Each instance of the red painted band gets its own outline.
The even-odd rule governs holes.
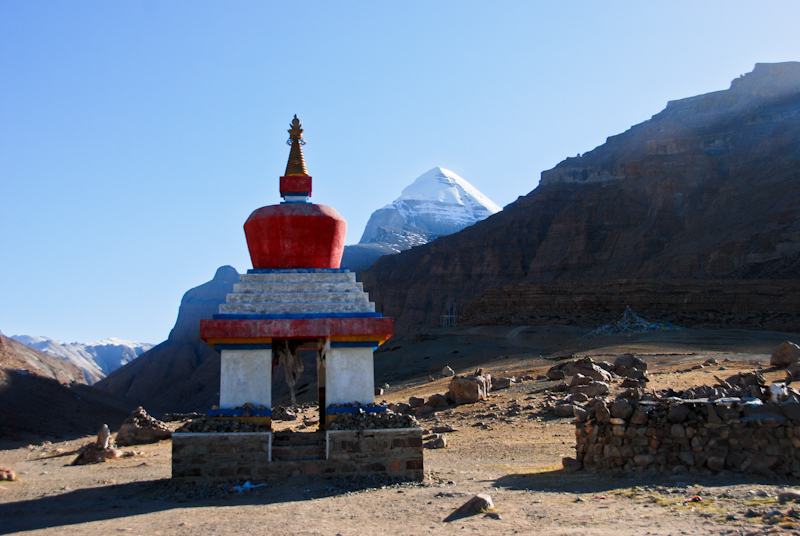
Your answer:
[[[266,338],[299,339],[344,336],[374,335],[383,338],[388,338],[393,332],[393,318],[318,318],[316,319],[281,319],[259,320],[222,320],[204,319],[200,321],[200,336],[203,341],[213,339],[220,343],[223,339],[245,338],[251,339]]]
[[[312,191],[312,176],[286,176],[280,177],[280,183],[279,187],[281,195],[282,196],[287,193],[305,193],[310,196]]]

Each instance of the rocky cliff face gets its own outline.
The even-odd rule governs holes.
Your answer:
[[[572,281],[643,280],[800,280],[800,223],[796,208],[800,199],[800,62],[779,64],[757,64],[755,70],[734,81],[730,89],[669,103],[665,110],[581,157],[567,159],[543,174],[539,187],[501,212],[458,233],[397,255],[381,258],[361,276],[367,290],[383,314],[395,317],[395,333],[402,334],[435,324],[451,298],[462,313],[470,301],[487,290],[516,282],[547,284]]]
[[[439,237],[457,232],[500,211],[499,207],[468,182],[450,170],[436,167],[423,174],[402,191],[402,195],[391,203],[374,212],[369,219],[359,244],[346,246],[341,266],[359,272],[369,267],[382,255],[398,253],[429,242]]]
[[[122,397],[155,413],[206,410],[219,401],[220,355],[199,338],[199,319],[210,318],[216,314],[220,303],[224,303],[227,295],[239,279],[239,273],[229,265],[218,269],[213,280],[186,292],[181,302],[178,317],[167,341],[161,343],[97,383],[96,387]]]

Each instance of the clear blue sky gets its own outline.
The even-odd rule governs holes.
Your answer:
[[[371,212],[391,201],[416,177],[436,165],[456,171],[502,207],[535,188],[541,173],[566,157],[586,152],[663,109],[667,101],[728,88],[731,80],[752,69],[755,63],[800,60],[800,2],[671,1],[589,2],[360,1],[112,2],[0,1],[0,329],[5,334],[43,335],[62,340],[87,342],[111,336],[157,344],[168,336],[183,292],[210,279],[219,265],[230,264],[241,272],[251,267],[241,225],[255,208],[279,202],[278,185],[288,154],[286,131],[295,112],[305,124],[305,157],[315,185],[312,201],[335,207],[349,221],[348,244],[357,242]]]

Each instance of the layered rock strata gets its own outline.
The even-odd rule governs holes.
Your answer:
[[[459,316],[471,300],[490,289],[521,282],[543,285],[581,281],[645,280],[649,281],[800,280],[800,220],[796,216],[800,193],[800,62],[757,65],[754,71],[735,81],[730,89],[669,103],[665,110],[581,157],[568,159],[543,174],[538,188],[494,215],[462,231],[396,255],[380,258],[361,278],[380,312],[395,317],[395,334],[404,334],[439,324],[439,317],[448,313],[454,301]],[[747,299],[759,296],[754,290]]]

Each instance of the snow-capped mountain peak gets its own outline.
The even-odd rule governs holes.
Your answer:
[[[40,336],[16,335],[11,337],[23,344],[46,353],[68,360],[83,370],[87,383],[92,384],[98,381],[111,372],[131,361],[154,346],[153,344],[133,342],[116,338],[110,338],[88,343],[68,343]]]
[[[467,181],[452,171],[439,167],[435,167],[419,177],[402,191],[402,195],[391,204],[406,201],[436,201],[447,204],[463,206],[469,210],[478,206],[483,207],[493,214],[498,212],[502,209],[479,191]]]
[[[403,190],[400,196],[391,203],[375,211],[370,217],[359,244],[346,246],[342,262],[343,267],[358,271],[368,268],[378,257],[399,252],[431,241],[438,237],[455,233],[498,212],[502,209],[464,179],[452,171],[439,167],[435,167],[421,175]]]
[[[385,226],[415,231],[419,231],[438,236],[452,234],[498,212],[502,209],[464,179],[452,171],[440,167],[436,167],[419,176],[412,184],[403,189],[401,196],[374,213],[369,220],[361,239],[360,244],[374,242],[378,235],[378,229]]]

